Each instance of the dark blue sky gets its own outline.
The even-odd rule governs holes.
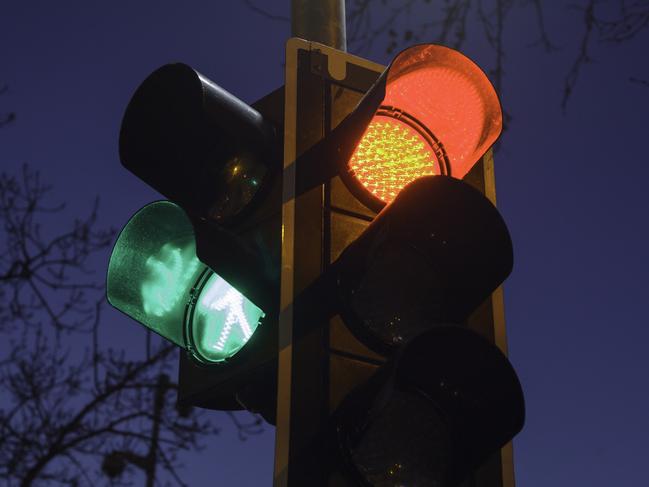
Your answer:
[[[595,62],[585,67],[565,116],[560,107],[563,80],[573,60],[581,30],[579,13],[566,8],[570,2],[556,2],[547,13],[547,28],[560,50],[550,54],[530,45],[536,38],[536,22],[531,9],[514,9],[505,34],[506,72],[502,102],[513,118],[496,157],[498,203],[515,241],[515,268],[506,285],[506,311],[510,355],[523,383],[527,402],[527,425],[515,442],[516,483],[521,487],[643,485],[649,448],[649,392],[648,259],[649,161],[645,151],[649,134],[649,88],[628,81],[629,77],[649,79],[649,32],[623,45],[596,44]],[[54,185],[53,196],[67,202],[72,216],[86,209],[96,195],[102,196],[102,222],[119,228],[133,212],[159,196],[121,167],[117,154],[117,136],[122,113],[135,87],[153,70],[166,62],[185,61],[245,101],[253,101],[283,83],[283,48],[290,31],[286,23],[270,21],[247,10],[240,2],[192,1],[89,2],[16,1],[3,7],[0,19],[0,82],[9,84],[10,92],[1,98],[0,112],[15,110],[19,119],[9,128],[0,131],[0,161],[3,170],[16,171],[24,161],[39,169],[44,180]],[[207,479],[219,479],[222,485],[271,485],[274,431],[241,443],[220,412],[213,416],[226,430],[200,454],[187,457],[184,476],[190,485],[204,485]],[[143,340],[143,329],[111,309],[105,313],[104,324],[120,342]],[[471,34],[464,52],[486,68],[493,60],[481,34]],[[259,2],[275,13],[288,15],[288,2]],[[379,42],[371,59],[387,63]],[[107,257],[96,263],[98,274],[104,273]]]

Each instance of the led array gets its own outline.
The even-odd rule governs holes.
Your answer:
[[[244,343],[248,341],[252,334],[252,330],[243,310],[243,295],[233,288],[230,288],[225,295],[206,306],[211,309],[218,311],[226,311],[226,318],[222,328],[218,339],[216,343],[211,346],[219,351],[223,351],[232,331],[232,326],[236,323],[239,325],[243,338]]]
[[[257,307],[240,292],[217,274],[212,274],[204,286],[199,296],[193,320],[192,329],[193,339],[197,352],[202,359],[211,362],[219,362],[227,359],[238,352],[251,338],[264,315],[263,311]]]
[[[355,176],[364,187],[376,197],[386,203],[391,202],[402,188],[417,178],[427,175],[432,175],[436,173],[436,158],[435,154],[424,138],[414,128],[393,118],[376,115],[369,125],[350,160],[349,167],[351,174]]]

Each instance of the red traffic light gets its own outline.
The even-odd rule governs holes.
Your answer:
[[[389,66],[385,83],[385,95],[341,174],[353,193],[368,206],[378,211],[385,204],[391,202],[405,185],[421,176],[446,174],[461,179],[497,139],[502,129],[502,112],[495,90],[482,70],[468,58],[459,52],[443,46],[427,44],[412,47],[400,53]]]

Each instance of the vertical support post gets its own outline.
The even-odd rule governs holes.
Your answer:
[[[300,487],[304,485],[315,487],[339,487],[347,484],[329,478],[331,463],[325,440],[330,409],[330,337],[327,316],[322,316],[322,323],[312,323],[319,318],[310,316],[309,333],[294,333],[300,326],[299,308],[304,308],[304,303],[295,311],[293,301],[319,278],[332,259],[330,204],[330,181],[325,181],[310,190],[297,190],[297,180],[314,169],[298,159],[300,155],[322,139],[356,104],[358,100],[377,78],[383,67],[320,44],[293,38],[287,44],[285,97],[284,164],[283,180],[281,284],[278,346],[279,350],[274,487]],[[348,82],[356,80],[356,96],[333,96],[332,84]],[[333,394],[337,397],[338,385],[334,384]]]
[[[317,42],[346,52],[346,31],[345,0],[291,0],[291,21],[292,37],[297,37]]]
[[[279,364],[277,429],[274,483],[276,487],[311,484],[326,485],[323,466],[302,460],[303,465],[297,465],[296,457],[299,451],[305,449],[326,416],[327,397],[325,384],[313,384],[313,394],[305,395],[304,390],[310,381],[318,382],[318,375],[322,380],[327,362],[321,356],[325,354],[324,331],[314,333],[298,348],[292,346],[293,309],[292,302],[295,294],[308,285],[322,270],[322,208],[323,188],[316,188],[296,199],[295,176],[297,170],[291,169],[297,154],[324,137],[325,97],[322,83],[316,79],[302,84],[311,88],[298,96],[287,91],[297,88],[296,80],[287,81],[284,168],[282,234],[282,280],[280,303]],[[291,35],[346,51],[345,0],[291,0]],[[308,55],[286,60],[296,74],[298,63],[309,63]],[[300,408],[291,408],[292,403],[301,397],[310,401],[301,401]],[[293,397],[293,389],[302,391],[298,398]],[[303,364],[295,369],[291,366],[294,360]],[[297,231],[301,236],[299,242],[294,239]],[[308,77],[309,69],[299,70]],[[296,128],[299,122],[300,128],[299,135]]]
[[[309,51],[287,48],[287,65],[285,121],[285,144],[283,186],[281,279],[280,300],[277,416],[274,487],[325,486],[325,467],[313,452],[307,454],[326,416],[326,390],[323,384],[324,361],[323,329],[315,330],[297,344],[292,343],[295,323],[293,300],[320,275],[322,260],[322,187],[317,187],[303,194],[296,194],[296,180],[298,173],[309,169],[297,166],[296,157],[324,137],[324,90],[321,78],[311,73]]]
[[[479,333],[499,347],[503,353],[507,356],[507,344],[505,324],[503,287],[499,286],[492,294],[491,298],[486,300],[468,319],[468,327]],[[515,487],[513,463],[513,446],[511,441],[497,452],[474,474],[474,487]],[[494,165],[493,151],[490,149],[465,177],[464,181],[472,185],[486,196],[496,206],[496,195]]]

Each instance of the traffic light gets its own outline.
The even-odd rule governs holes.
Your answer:
[[[317,485],[426,485],[455,486],[473,474],[490,485],[508,485],[511,468],[498,453],[524,425],[524,403],[521,387],[511,364],[495,343],[495,310],[489,319],[484,319],[485,302],[492,306],[497,289],[512,270],[512,243],[506,226],[492,202],[472,185],[488,172],[485,155],[502,131],[502,112],[494,89],[482,71],[461,53],[442,46],[422,45],[402,51],[384,71],[365,61],[320,45],[292,39],[287,46],[287,92],[294,92],[293,107],[287,97],[284,181],[282,309],[291,311],[280,317],[280,347],[275,485],[305,485],[319,479]],[[311,126],[291,138],[292,129],[314,118],[304,107],[322,106],[319,139]]]
[[[387,68],[315,43],[292,38],[287,45],[286,86],[249,107],[185,64],[166,65],[149,76],[136,91],[127,107],[120,133],[121,164],[170,200],[150,203],[133,216],[119,236],[109,262],[107,293],[110,304],[185,350],[180,359],[179,402],[214,409],[251,409],[277,425],[276,485],[456,485],[497,454],[496,463],[506,469],[497,451],[521,429],[524,418],[523,396],[516,374],[494,339],[505,325],[495,321],[495,292],[512,270],[512,243],[506,226],[478,180],[489,175],[486,153],[502,131],[502,114],[496,93],[481,69],[457,51],[428,43],[401,52]],[[490,484],[505,486],[504,473],[497,479],[489,472]],[[493,307],[490,318],[484,318],[485,303]]]
[[[277,333],[275,324],[279,289],[279,253],[282,131],[281,122],[282,89],[249,106],[187,65],[171,64],[155,70],[136,90],[126,109],[120,131],[119,152],[122,165],[170,200],[151,203],[135,214],[120,233],[110,259],[107,281],[107,297],[112,305],[186,351],[181,357],[179,397],[181,403],[224,409],[244,408],[237,394],[256,380],[263,384],[268,376],[274,377]],[[253,408],[261,408],[272,421],[272,408],[252,399]]]
[[[405,50],[396,57],[388,68],[385,90],[385,95],[348,162],[342,176],[356,197],[369,207],[378,210],[391,201],[406,184],[424,175],[448,175],[462,179],[498,137],[502,129],[502,113],[495,90],[481,69],[458,51],[439,45],[423,44]]]
[[[329,177],[339,176],[356,199],[375,213],[391,202],[406,184],[424,175],[448,175],[459,179],[464,178],[496,140],[502,131],[502,110],[495,90],[483,71],[472,61],[458,51],[440,45],[422,44],[407,49],[398,54],[367,92],[352,113],[319,142],[299,156],[303,163],[315,166],[309,172],[321,175],[325,166]],[[306,188],[299,188],[301,180],[309,180],[308,175],[298,179],[298,193]]]

